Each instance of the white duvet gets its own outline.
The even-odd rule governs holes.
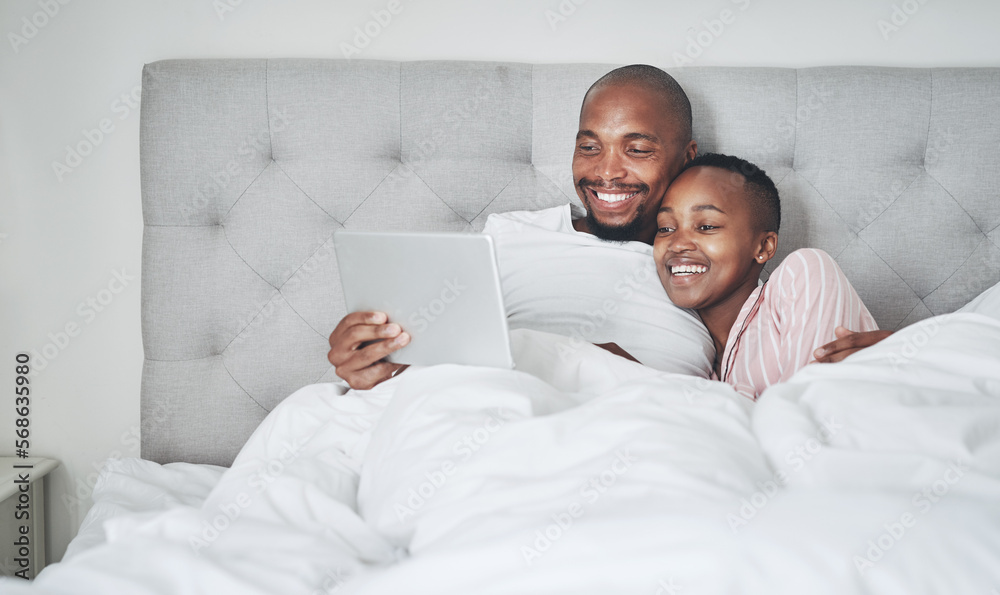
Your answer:
[[[412,369],[374,390],[339,395],[332,385],[307,386],[287,399],[263,423],[200,507],[179,501],[166,513],[123,514],[104,523],[107,541],[48,568],[31,586],[0,580],[0,592],[55,593],[647,593],[1000,594],[1000,321],[975,314],[958,314],[920,322],[837,365],[811,365],[752,404],[722,383],[662,373],[554,335],[518,330],[513,337],[517,371],[452,366]]]

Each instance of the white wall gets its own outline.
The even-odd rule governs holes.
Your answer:
[[[343,57],[342,49],[388,0],[347,2],[234,0],[2,0],[0,10],[0,206],[0,395],[0,455],[14,454],[13,386],[15,353],[31,350],[58,354],[32,379],[31,454],[54,457],[64,464],[50,480],[49,512],[51,555],[58,560],[89,507],[90,486],[102,461],[110,456],[138,456],[138,401],[142,356],[139,318],[141,221],[138,146],[138,111],[129,95],[138,87],[143,63],[169,58],[234,57]],[[896,0],[898,30],[880,31],[878,20],[891,24],[895,5],[889,0],[781,0],[647,1],[577,0],[462,2],[455,0],[397,0],[403,9],[360,51],[360,57],[391,60],[464,59],[540,62],[646,62],[673,68],[677,56],[693,55],[695,65],[807,66],[837,64],[916,66],[1000,66],[1000,4],[992,0]],[[60,180],[52,166],[105,119],[106,132],[91,154]],[[26,33],[23,18],[42,24],[24,44],[9,35]],[[59,336],[68,323],[78,325],[77,336]],[[99,313],[85,304],[88,299],[107,301]],[[115,279],[122,271],[133,278],[126,285]],[[42,4],[57,14],[43,19]]]

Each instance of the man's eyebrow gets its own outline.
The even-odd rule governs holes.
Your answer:
[[[723,210],[714,205],[709,204],[695,205],[691,210],[697,212],[711,210],[716,211],[720,213],[725,214]],[[659,208],[658,213],[673,213],[673,209],[667,206],[663,206]]]
[[[659,139],[655,136],[638,132],[633,132],[625,135],[624,140],[645,140],[652,143],[659,144]],[[598,135],[594,131],[587,129],[578,130],[576,137],[578,139],[586,137],[587,138],[598,139]]]
[[[637,132],[633,132],[625,135],[625,140],[645,140],[654,143],[659,144],[659,139],[655,136],[647,134]]]

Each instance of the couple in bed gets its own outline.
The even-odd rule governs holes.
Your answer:
[[[616,69],[598,80],[584,96],[573,159],[574,184],[586,212],[573,214],[570,204],[540,211],[491,214],[484,231],[494,237],[510,327],[548,331],[595,344],[660,370],[720,378],[753,399],[768,385],[784,379],[812,360],[835,361],[884,337],[841,272],[829,256],[813,249],[790,254],[761,288],[757,281],[764,264],[775,256],[780,211],[776,187],[762,171],[741,159],[711,154],[697,157],[697,145],[692,138],[690,101],[673,78],[653,66],[635,65]],[[368,389],[406,369],[382,358],[407,344],[409,335],[382,312],[349,313],[331,334],[329,360],[352,388]],[[834,332],[839,325],[859,332]]]

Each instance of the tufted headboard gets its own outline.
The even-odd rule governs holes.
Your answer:
[[[331,236],[336,229],[480,231],[489,213],[547,207],[577,200],[572,186],[571,157],[581,99],[590,84],[614,65],[284,59],[280,60],[170,60],[145,65],[141,114],[141,168],[144,229],[142,265],[142,328],[145,357],[142,386],[142,455],[149,460],[229,464],[250,433],[276,404],[299,387],[336,378],[326,359],[327,337],[344,312]],[[882,327],[894,329],[935,314],[951,311],[1000,279],[1000,69],[923,69],[823,67],[802,69],[746,68],[691,68],[671,71],[691,96],[699,149],[740,155],[762,166],[777,183],[784,204],[779,256],[804,245],[818,247],[834,255]]]

